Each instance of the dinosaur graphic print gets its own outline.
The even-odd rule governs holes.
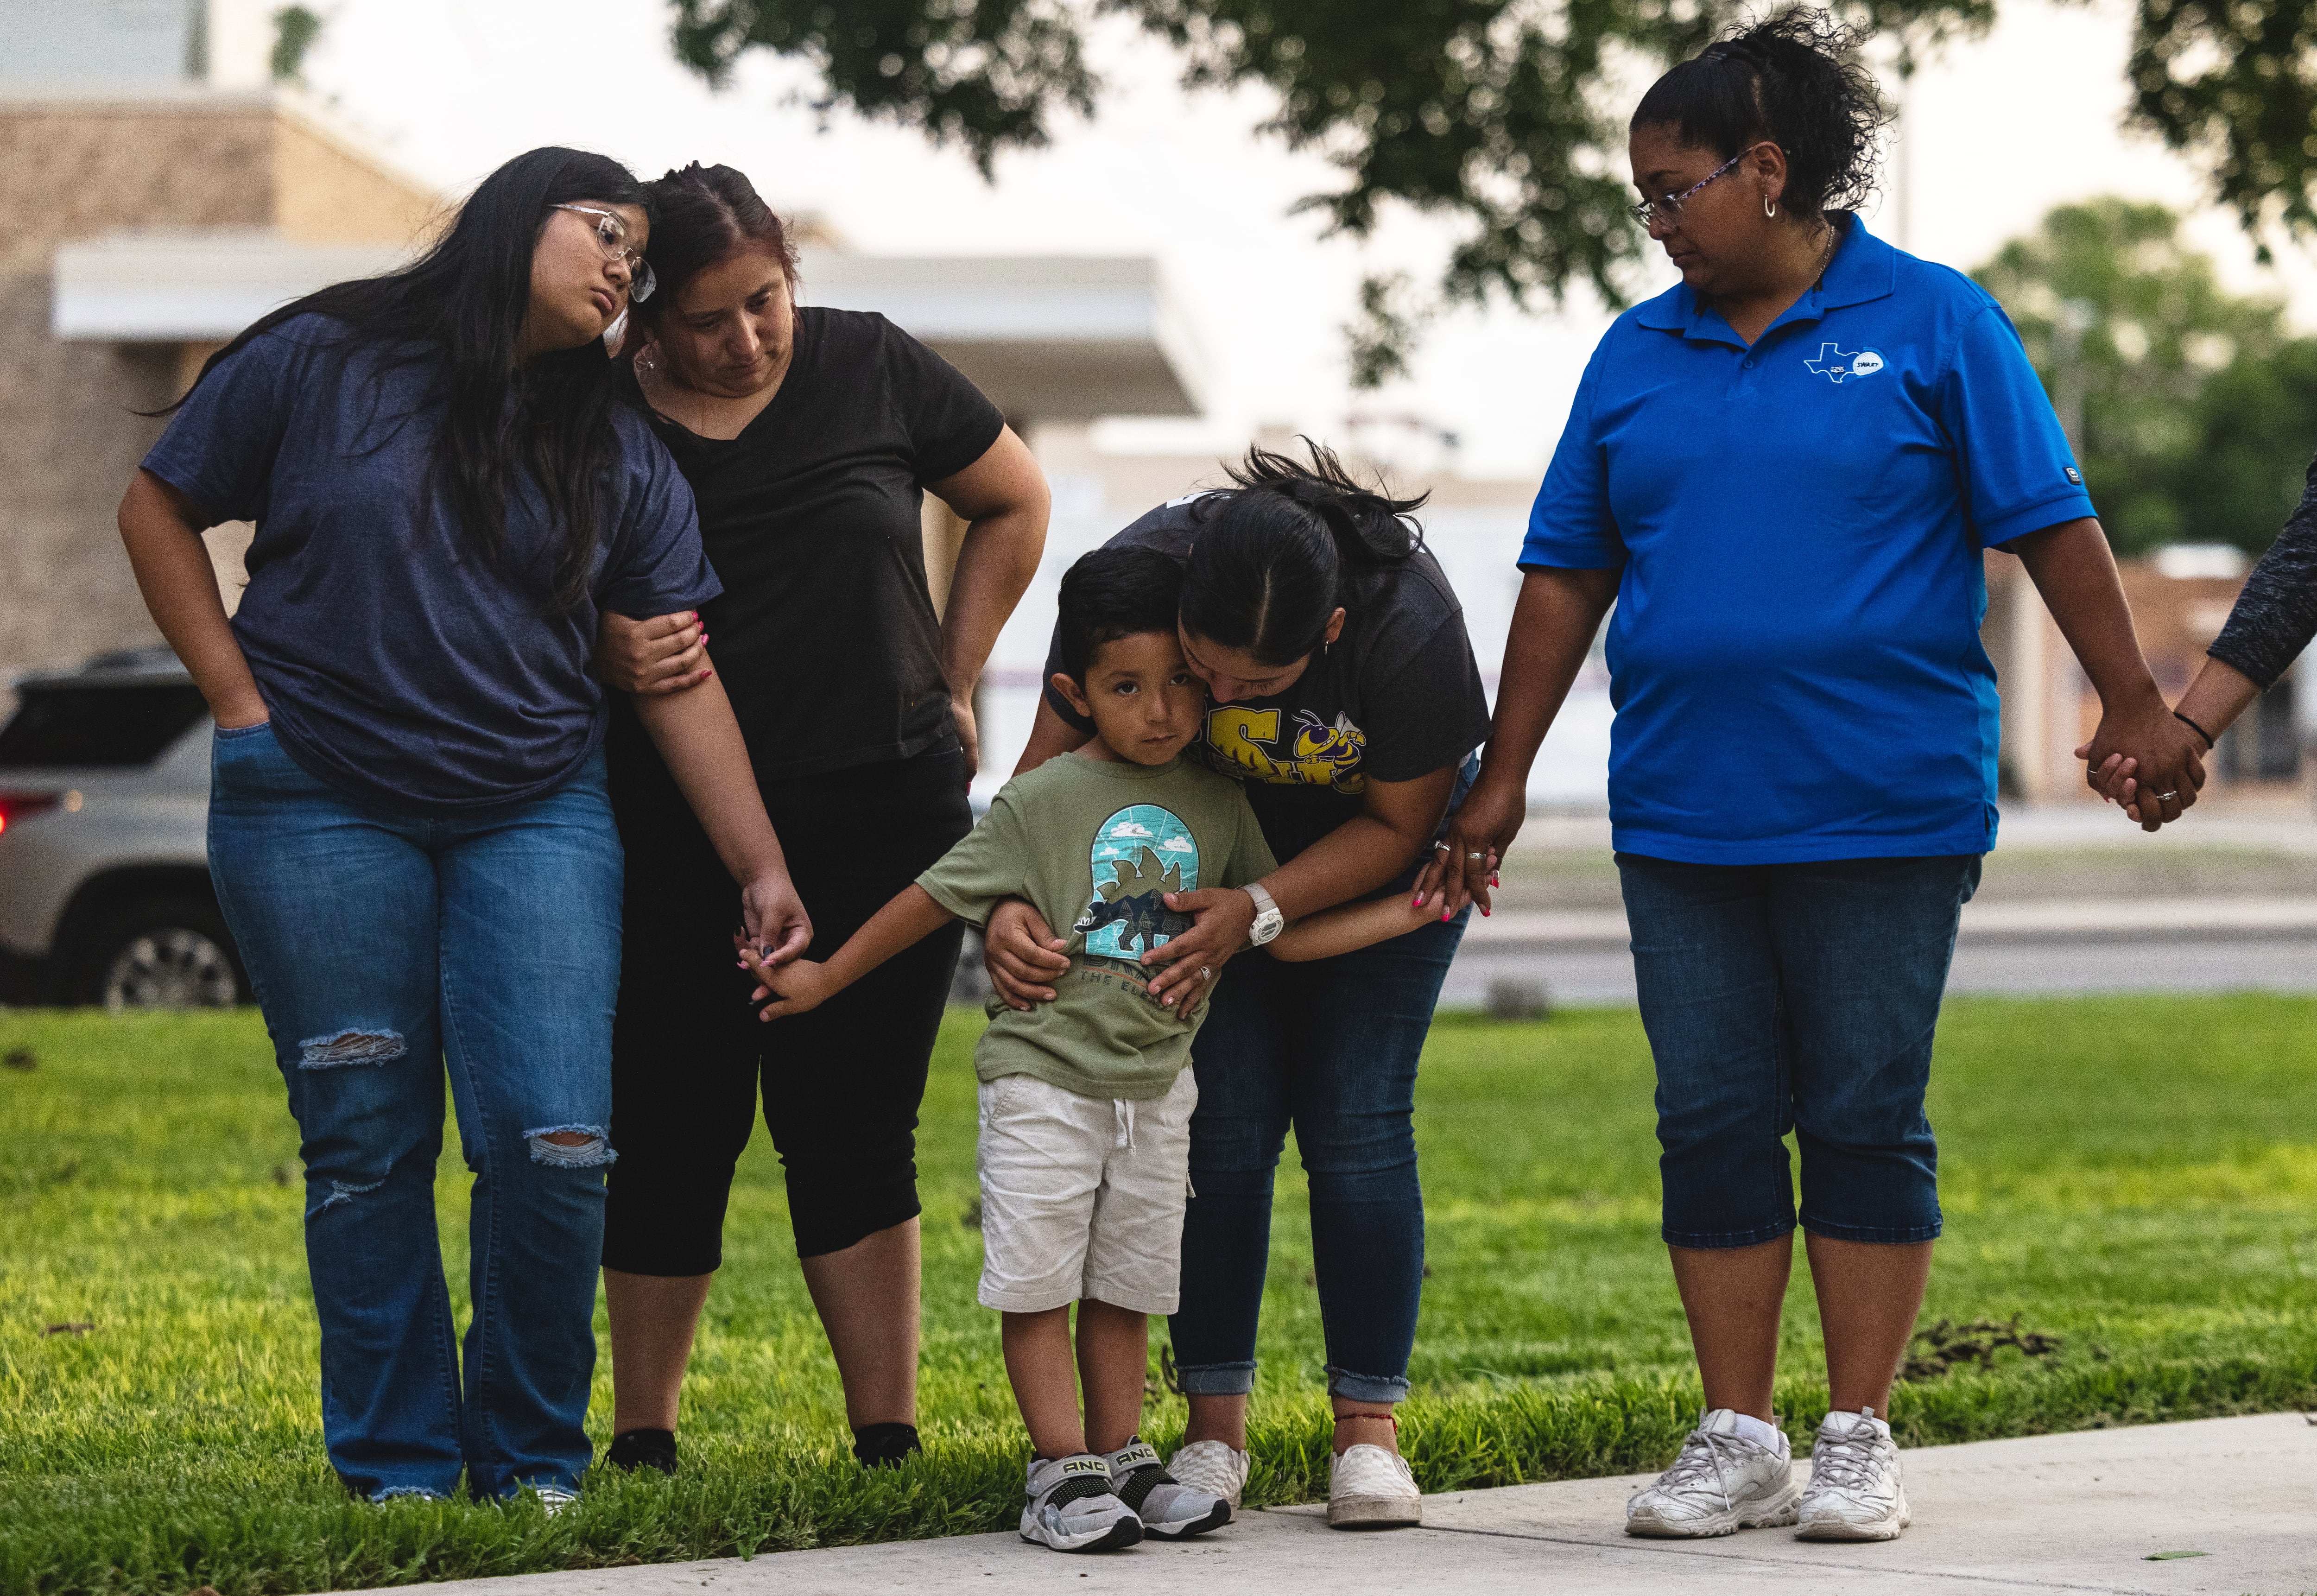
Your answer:
[[[1175,813],[1158,805],[1137,804],[1117,811],[1098,827],[1089,853],[1094,892],[1087,907],[1072,928],[1086,937],[1085,951],[1092,955],[1131,961],[1192,927],[1192,918],[1167,908],[1163,894],[1196,890],[1200,879],[1197,843],[1187,827]]]

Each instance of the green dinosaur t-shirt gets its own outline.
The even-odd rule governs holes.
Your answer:
[[[1239,783],[1181,759],[1158,767],[1095,760],[1072,752],[1008,782],[976,829],[917,881],[951,913],[979,926],[1003,898],[1025,898],[1068,942],[1072,966],[1054,985],[1058,1000],[1024,1013],[998,1006],[975,1055],[980,1080],[1024,1073],[1089,1097],[1148,1100],[1166,1094],[1188,1060],[1190,1045],[1205,1009],[1187,1022],[1146,996],[1146,980],[1158,968],[1137,964],[1140,954],[1190,927],[1191,919],[1165,907],[1162,893],[1247,884],[1276,867],[1255,815]]]

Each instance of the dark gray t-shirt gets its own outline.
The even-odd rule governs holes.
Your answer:
[[[642,618],[699,605],[721,589],[702,551],[691,490],[640,414],[616,406],[613,416],[622,446],[588,601],[565,614],[551,605],[552,567],[562,533],[528,477],[508,497],[503,557],[480,558],[430,477],[441,413],[425,397],[437,371],[431,362],[392,366],[374,349],[329,351],[340,324],[304,315],[256,337],[201,380],[143,465],[191,499],[205,523],[254,520],[247,586],[232,624],[283,746],[307,770],[353,798],[406,813],[462,812],[534,797],[565,782],[600,744],[605,722],[604,690],[589,673],[601,610]]]
[[[1434,557],[1420,547],[1403,563],[1358,574],[1342,602],[1347,614],[1342,632],[1287,691],[1275,697],[1211,705],[1191,753],[1208,767],[1242,782],[1273,851],[1284,863],[1360,812],[1367,780],[1407,781],[1458,763],[1487,739],[1490,728],[1486,696],[1455,595]],[[1195,494],[1159,506],[1107,541],[1107,547],[1148,547],[1185,561],[1202,521],[1221,502],[1220,494]],[[1067,723],[1090,737],[1094,729],[1049,684],[1046,700]],[[1050,647],[1046,678],[1061,669],[1058,648]]]

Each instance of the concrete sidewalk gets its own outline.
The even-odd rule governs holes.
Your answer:
[[[2062,1591],[2284,1596],[2317,1591],[2317,1427],[2297,1413],[2153,1426],[1915,1450],[1903,1455],[1915,1528],[1892,1544],[1836,1545],[1797,1542],[1790,1530],[1756,1530],[1707,1542],[1640,1541],[1622,1534],[1624,1503],[1639,1477],[1523,1486],[1428,1498],[1424,1529],[1369,1534],[1328,1531],[1316,1506],[1256,1511],[1203,1540],[1080,1557],[1031,1548],[1011,1533],[711,1562],[469,1582],[460,1596],[786,1596],[797,1592],[1128,1592],[1210,1596],[1346,1596],[1408,1592],[1597,1593],[1856,1591],[1897,1596]],[[2204,1553],[2151,1561],[2158,1553]]]

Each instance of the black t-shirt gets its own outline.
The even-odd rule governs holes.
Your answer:
[[[652,423],[696,497],[702,542],[725,591],[701,607],[716,669],[731,700],[760,781],[801,776],[912,757],[954,742],[951,702],[939,665],[939,624],[927,586],[921,527],[922,488],[971,465],[997,441],[1006,423],[997,408],[946,361],[876,313],[809,307],[799,310],[792,363],[778,393],[734,440],[710,440],[656,414]]]
[[[1405,562],[1356,573],[1341,634],[1283,695],[1211,706],[1192,754],[1243,783],[1275,856],[1284,863],[1360,811],[1367,779],[1404,782],[1457,763],[1485,740],[1490,729],[1486,697],[1456,596],[1433,555],[1419,547]],[[1109,540],[1107,547],[1148,547],[1185,560],[1203,519],[1221,502],[1221,495],[1198,494],[1160,506]],[[1046,700],[1068,724],[1090,736],[1094,729],[1049,685]],[[1057,648],[1050,649],[1046,677],[1061,669]]]

